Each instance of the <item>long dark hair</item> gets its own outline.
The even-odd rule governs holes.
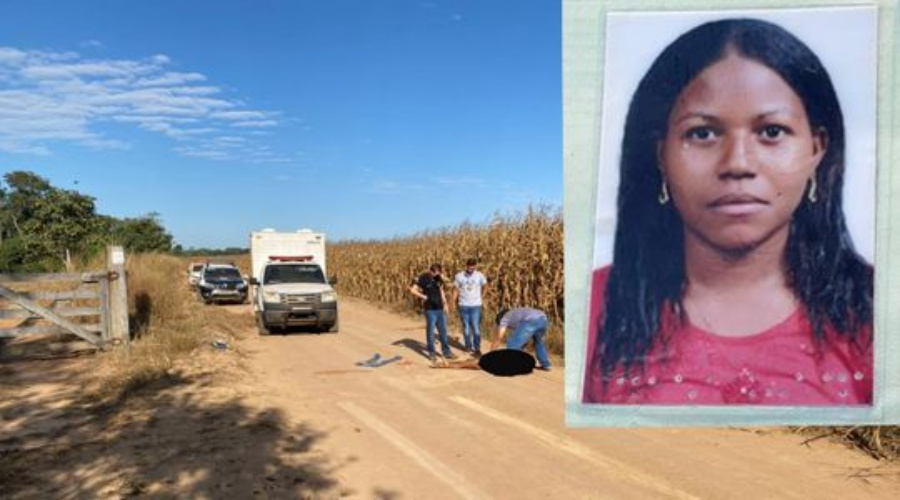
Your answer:
[[[705,23],[682,35],[661,53],[641,81],[632,99],[626,121],[622,150],[613,263],[606,288],[604,314],[599,323],[594,366],[599,365],[605,377],[622,365],[626,372],[644,363],[640,362],[656,342],[664,341],[664,313],[683,322],[682,296],[685,285],[683,223],[672,203],[661,206],[657,199],[662,180],[657,161],[657,144],[666,136],[668,116],[679,94],[700,72],[732,52],[765,65],[779,75],[801,99],[813,131],[823,129],[827,132],[827,150],[816,171],[818,203],[802,202],[793,215],[786,252],[789,286],[804,306],[817,341],[824,341],[826,324],[839,334],[856,342],[860,328],[872,322],[873,269],[855,251],[846,226],[842,208],[845,139],[842,113],[830,77],[816,55],[802,42],[782,28],[768,22],[750,19],[732,19]]]

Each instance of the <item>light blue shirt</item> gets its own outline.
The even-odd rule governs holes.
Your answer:
[[[501,319],[499,323],[499,327],[504,327],[510,329],[515,329],[523,322],[535,319],[546,318],[546,316],[544,312],[540,310],[531,308],[515,308],[507,312]]]

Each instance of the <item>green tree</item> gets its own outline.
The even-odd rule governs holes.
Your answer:
[[[130,252],[171,251],[172,237],[161,224],[158,213],[151,213],[141,217],[120,219],[96,213],[95,198],[76,191],[56,188],[46,179],[33,173],[24,171],[14,171],[4,174],[0,187],[0,272],[19,271],[50,271],[70,266],[77,255],[85,260],[102,251],[108,243],[122,244]]]
[[[149,252],[154,251],[167,252],[172,250],[173,237],[168,233],[160,222],[158,213],[151,213],[144,216],[135,218],[126,218],[119,221],[114,225],[112,241],[123,246],[131,252]]]
[[[51,188],[42,195],[32,200],[29,216],[21,225],[21,233],[27,236],[29,245],[38,247],[45,253],[58,259],[70,269],[73,254],[80,253],[87,249],[86,245],[91,235],[96,233],[98,220],[95,209],[94,198],[79,193],[75,191]]]
[[[19,171],[6,172],[3,177],[8,189],[0,185],[0,239],[16,236],[23,236],[21,224],[31,217],[36,201],[45,196],[53,188],[47,180],[31,172]]]

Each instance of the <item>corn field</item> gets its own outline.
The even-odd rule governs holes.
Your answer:
[[[421,233],[410,237],[379,241],[348,241],[329,244],[327,257],[329,273],[338,277],[337,287],[340,293],[398,307],[411,312],[419,310],[417,299],[408,292],[413,280],[435,263],[442,264],[445,278],[450,283],[456,273],[464,269],[467,258],[478,258],[479,269],[489,280],[482,317],[482,332],[493,331],[495,314],[502,307],[533,307],[545,311],[550,321],[548,344],[554,352],[561,353],[563,345],[564,290],[563,273],[563,221],[560,211],[546,208],[531,208],[522,215],[499,217],[484,225],[463,224],[455,227]],[[451,314],[451,327],[461,331],[456,314]],[[447,296],[449,301],[452,289],[448,287]]]

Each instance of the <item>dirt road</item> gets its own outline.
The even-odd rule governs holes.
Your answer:
[[[85,387],[104,379],[91,376],[99,360],[96,356],[0,363],[0,499],[145,498],[229,499],[233,498],[522,499],[610,498],[615,499],[807,499],[900,498],[900,465],[880,464],[857,451],[821,439],[804,446],[805,437],[779,430],[699,429],[567,429],[563,423],[563,371],[500,379],[480,371],[432,369],[420,353],[423,321],[382,311],[362,301],[344,300],[341,306],[341,332],[336,334],[299,333],[259,337],[253,328],[249,306],[226,306],[207,309],[228,319],[199,333],[204,343],[165,371],[166,375],[141,384],[126,399],[106,406],[85,398]],[[355,365],[375,354],[403,359],[375,369]],[[226,349],[215,348],[207,339],[228,339]]]
[[[823,440],[804,445],[804,437],[778,430],[702,429],[567,429],[563,422],[563,371],[500,379],[479,371],[431,369],[422,354],[423,321],[392,314],[360,301],[346,299],[341,306],[341,331],[337,334],[297,333],[285,336],[249,337],[242,345],[255,389],[248,397],[253,406],[279,409],[287,421],[316,431],[315,449],[343,495],[365,498],[636,498],[835,498],[900,498],[900,467],[881,465],[860,453]],[[374,370],[354,365],[379,352],[385,359],[399,354],[403,359]],[[229,308],[229,313],[249,314],[248,308]]]

